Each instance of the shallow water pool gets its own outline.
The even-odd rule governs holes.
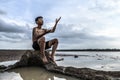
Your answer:
[[[11,70],[8,72],[0,73],[0,80],[78,80],[78,79],[70,77],[71,76],[67,76],[55,73],[49,72],[42,68],[36,67],[28,67],[26,68],[22,68]]]

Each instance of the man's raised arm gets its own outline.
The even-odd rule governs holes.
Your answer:
[[[61,18],[60,16],[57,20],[56,18],[55,24],[52,29],[45,29],[45,33],[42,34],[41,36],[42,36],[48,33],[53,33],[55,30],[57,25]]]
[[[55,30],[57,25],[61,18],[60,16],[57,20],[56,18],[55,24],[51,30],[50,32],[53,33]]]

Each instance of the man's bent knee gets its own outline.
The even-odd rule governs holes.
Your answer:
[[[58,39],[56,37],[54,40],[54,43],[58,43]]]

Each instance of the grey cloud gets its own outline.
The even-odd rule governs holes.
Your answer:
[[[15,43],[19,41],[14,39],[14,40],[4,38],[0,38],[0,41],[10,42]]]
[[[7,14],[7,13],[1,10],[0,11],[0,15],[4,15]]]
[[[77,30],[77,33],[75,30],[71,30],[73,29],[71,28],[76,26],[73,24],[68,25],[62,24],[60,25],[58,25],[58,26],[55,33],[50,35],[52,37],[58,38],[61,43],[67,43],[65,44],[69,43],[67,44],[74,43],[85,43],[83,44],[87,43],[85,44],[89,43],[93,42],[92,43],[96,42],[100,42],[111,41],[114,39],[109,37],[103,36],[96,36],[93,34],[97,34],[95,33],[92,34],[94,35],[90,34],[89,35],[89,30],[86,31],[86,28],[80,29],[82,30]]]
[[[8,38],[14,39],[18,39],[22,38],[19,34],[21,33],[2,33],[1,35]]]
[[[0,41],[6,41],[13,42],[17,42],[26,40],[30,40],[32,38],[30,37],[29,37],[27,33],[9,33],[3,32],[5,33],[0,33]]]
[[[74,30],[73,31],[73,27],[77,26],[73,24],[68,25],[62,24],[60,25],[58,25],[58,26],[55,33],[53,35],[54,37],[65,38],[75,38],[88,39],[94,39],[99,37],[103,37],[101,36],[96,36],[89,34],[89,30],[87,29],[86,31],[86,28],[80,29],[82,30],[76,30],[78,31]],[[78,25],[77,27],[79,27]],[[104,38],[105,38],[105,37],[104,36]]]
[[[0,32],[14,32],[21,33],[25,31],[25,29],[20,26],[16,25],[17,24],[11,23],[12,24],[7,23],[4,21],[0,19]]]
[[[5,40],[6,42],[7,40],[10,39],[9,41],[20,41],[20,40],[28,40],[28,39],[31,39],[31,33],[32,32],[31,29],[29,28],[29,25],[27,23],[26,26],[20,26],[14,23],[7,23],[7,21],[6,22],[1,19],[0,19],[0,41]],[[4,36],[2,37],[2,36]],[[5,37],[3,38],[3,37]],[[9,38],[7,39],[7,38]]]

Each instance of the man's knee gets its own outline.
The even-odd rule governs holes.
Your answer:
[[[53,38],[54,43],[58,43],[58,39],[56,37],[54,40]]]

